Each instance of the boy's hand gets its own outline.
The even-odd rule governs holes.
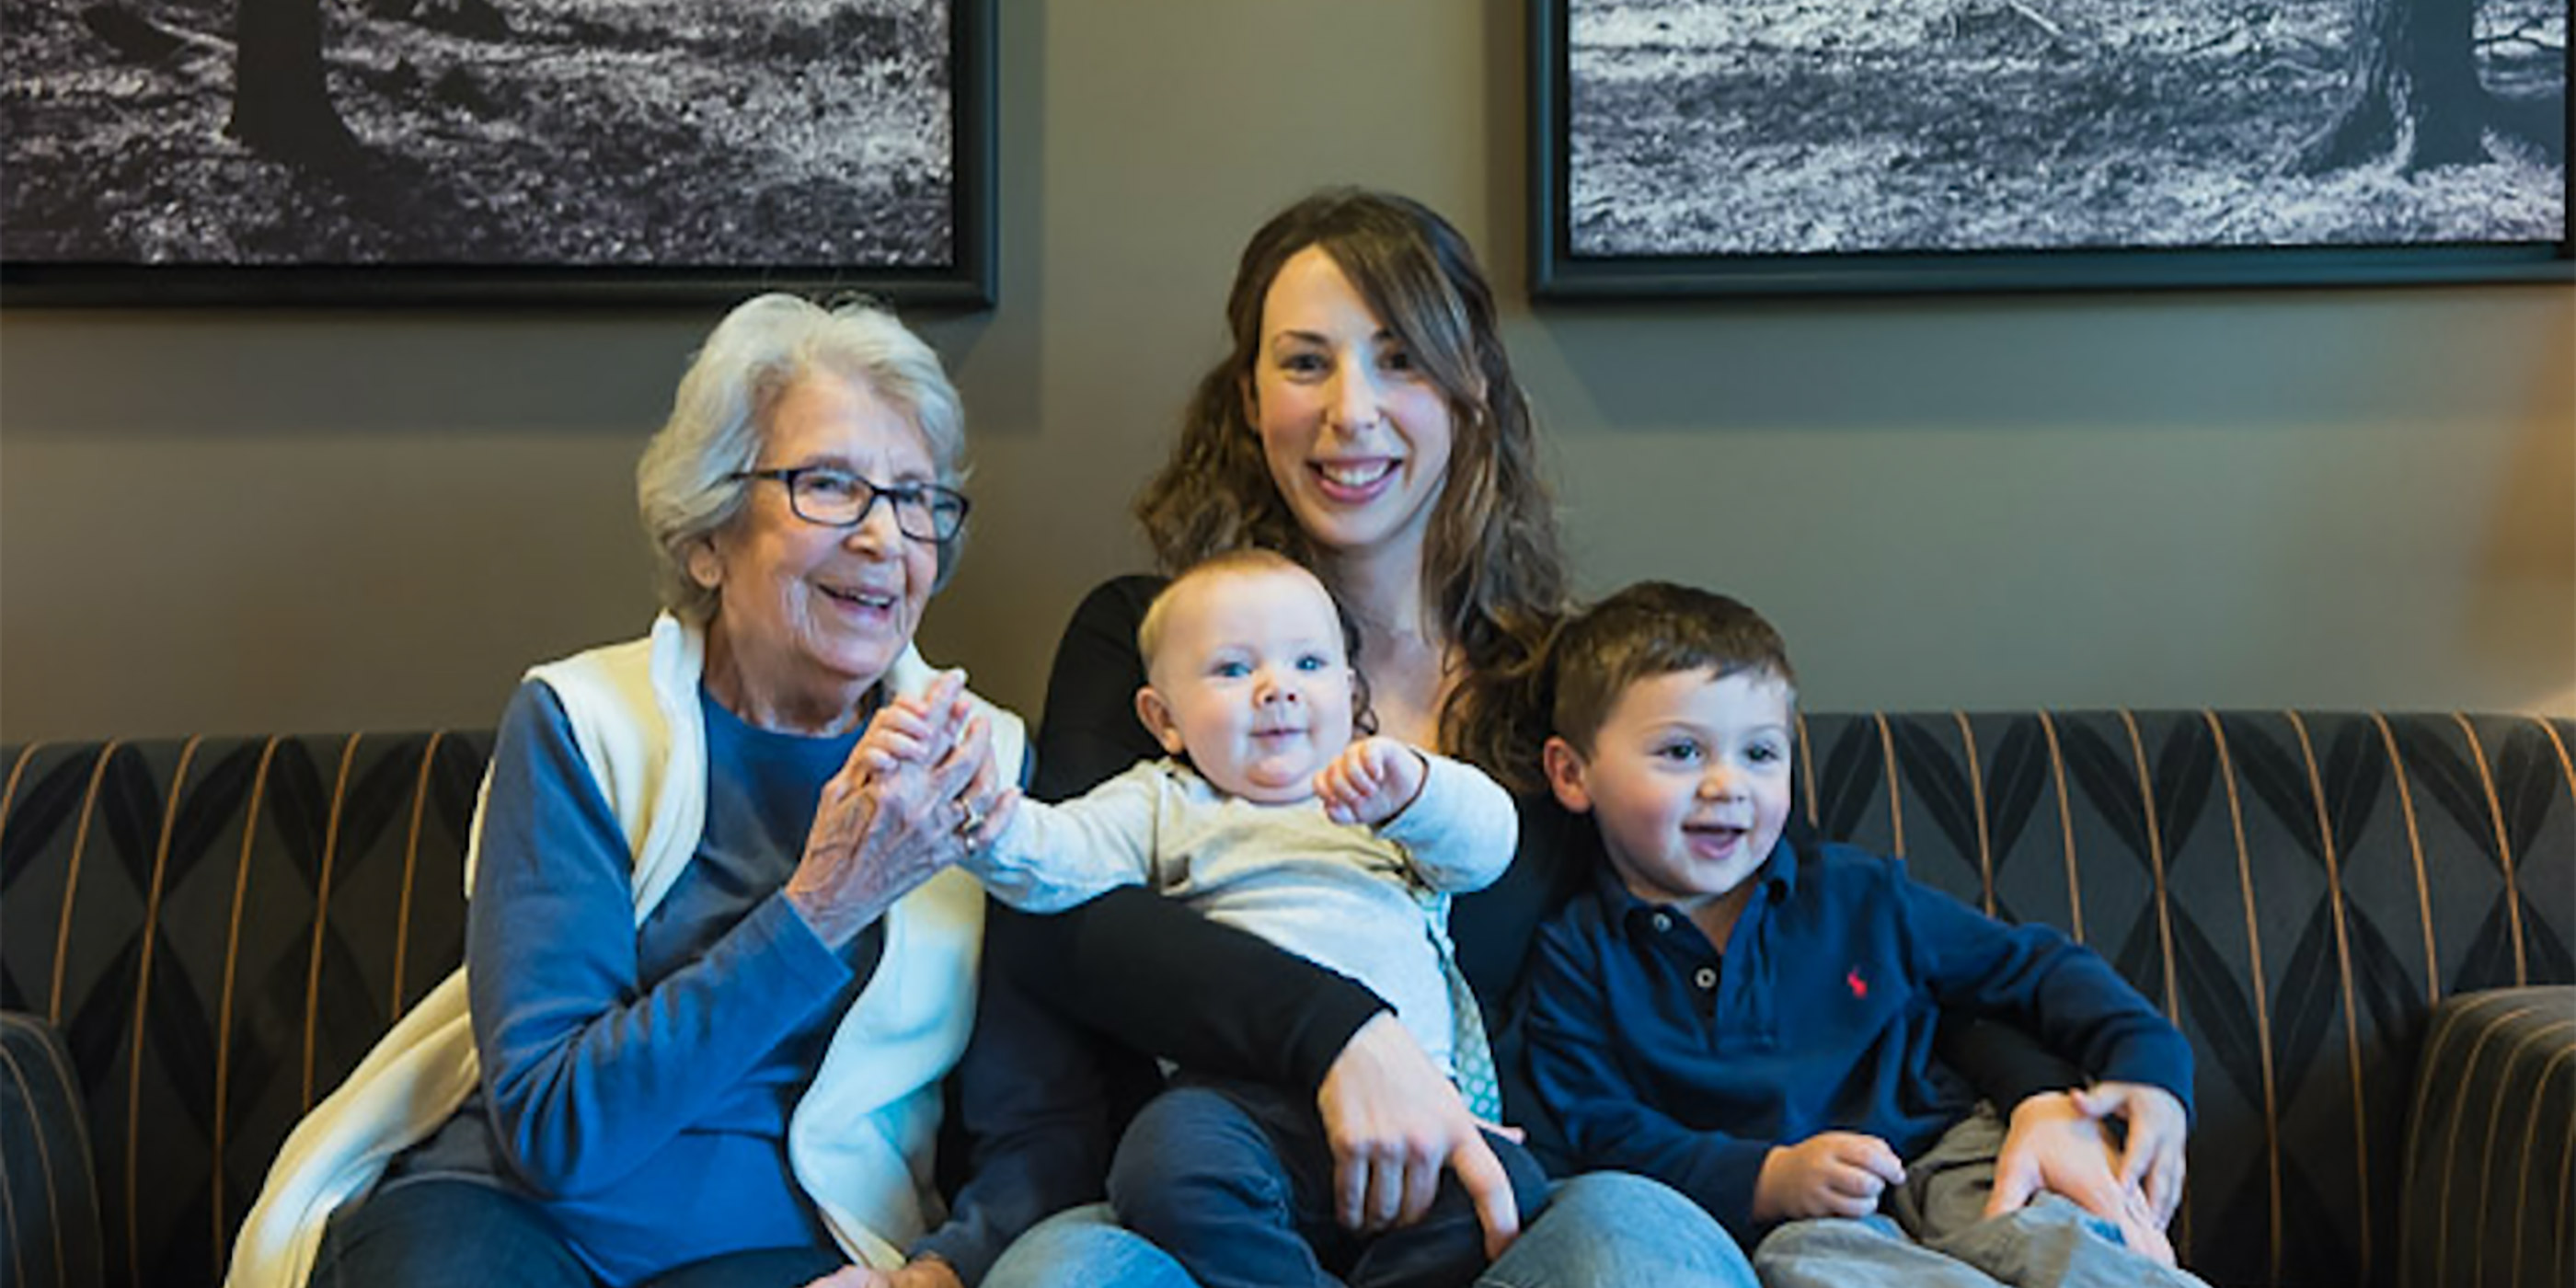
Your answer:
[[[2018,1210],[2043,1191],[2059,1194],[2088,1212],[2117,1226],[2128,1247],[2168,1267],[2175,1262],[2162,1218],[2154,1214],[2138,1185],[2124,1183],[2117,1174],[2118,1154],[2103,1123],[2063,1091],[2030,1096],[2013,1109],[2007,1134],[1997,1157],[1991,1193],[1983,1215],[1992,1217]]]
[[[2126,1137],[2120,1160],[2121,1184],[2141,1191],[2159,1228],[2169,1222],[2179,1203],[2187,1167],[2184,1149],[2189,1123],[2180,1101],[2169,1091],[2143,1083],[2106,1081],[2072,1093],[2076,1103],[2086,1114],[2102,1118],[2117,1116],[2126,1118]]]
[[[1317,774],[1313,786],[1329,818],[1337,822],[1378,826],[1397,816],[1417,798],[1428,775],[1428,764],[1420,752],[1391,737],[1373,736],[1355,741]]]
[[[1866,1134],[1834,1131],[1821,1133],[1793,1146],[1775,1146],[1766,1158],[1756,1182],[1752,1213],[1757,1220],[1772,1221],[1819,1217],[1863,1217],[1874,1211],[1884,1188],[1904,1181],[1904,1167],[1892,1148],[1881,1139]]]

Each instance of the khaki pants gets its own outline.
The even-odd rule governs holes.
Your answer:
[[[1983,1216],[2006,1126],[1990,1107],[1982,1104],[1906,1168],[1906,1181],[1882,1194],[1880,1212],[1862,1219],[1830,1218],[1789,1222],[1775,1229],[1755,1250],[1754,1265],[1766,1288],[1912,1288],[1992,1288],[1999,1283],[2021,1288],[2207,1288],[2196,1276],[2159,1265],[2124,1246],[2116,1228],[2058,1195],[2044,1194],[2019,1211],[1988,1220]]]

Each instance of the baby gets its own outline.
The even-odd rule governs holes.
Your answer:
[[[1447,895],[1488,885],[1511,863],[1518,821],[1511,796],[1479,770],[1384,737],[1353,735],[1368,726],[1346,627],[1331,595],[1309,571],[1276,553],[1248,550],[1198,564],[1168,585],[1149,608],[1138,633],[1149,682],[1137,693],[1137,713],[1171,757],[1140,764],[1081,797],[1052,807],[1005,793],[984,822],[970,868],[1002,900],[1027,911],[1056,911],[1119,885],[1148,883],[1204,912],[1360,981],[1388,1002],[1434,1063],[1473,1087],[1469,1105],[1490,1121],[1490,1060],[1474,998],[1456,972],[1446,931]],[[1204,1288],[1317,1282],[1321,1278],[1467,1284],[1484,1264],[1482,1226],[1453,1177],[1422,1221],[1372,1237],[1349,1233],[1334,1220],[1332,1157],[1312,1095],[1292,1088],[1182,1073],[1171,1088],[1144,1109],[1121,1142],[1108,1185],[1120,1218],[1174,1255]],[[1542,1203],[1546,1185],[1537,1164],[1515,1143],[1489,1132],[1526,1217]],[[1289,1195],[1288,1211],[1256,1200],[1265,1192]]]

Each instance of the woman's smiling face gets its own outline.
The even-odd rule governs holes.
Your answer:
[[[874,505],[856,526],[844,528],[814,524],[794,514],[785,485],[759,479],[738,517],[691,557],[691,575],[719,592],[719,608],[711,621],[708,683],[727,708],[764,727],[822,731],[840,726],[913,639],[937,574],[937,546],[902,534],[891,503]],[[829,465],[885,487],[936,482],[936,470],[926,436],[864,383],[825,370],[800,375],[769,408],[757,470]]]
[[[1323,249],[1311,246],[1286,260],[1265,295],[1261,334],[1246,395],[1272,478],[1303,531],[1321,547],[1343,555],[1418,553],[1448,469],[1454,430],[1449,400]]]

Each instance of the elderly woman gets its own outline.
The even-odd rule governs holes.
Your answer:
[[[942,1079],[966,1047],[983,894],[961,871],[974,811],[1019,771],[1021,725],[921,663],[911,640],[965,533],[960,401],[931,350],[884,311],[768,295],[739,306],[711,333],[638,468],[639,503],[658,558],[663,612],[647,637],[534,668],[502,717],[476,829],[465,967],[404,1020],[290,1140],[239,1240],[230,1282],[251,1285],[769,1285],[797,1283],[855,1259],[884,1283],[947,1285],[969,1222],[930,1230],[937,1207],[925,1192]],[[910,713],[903,736],[869,729],[873,712],[896,700]]]

